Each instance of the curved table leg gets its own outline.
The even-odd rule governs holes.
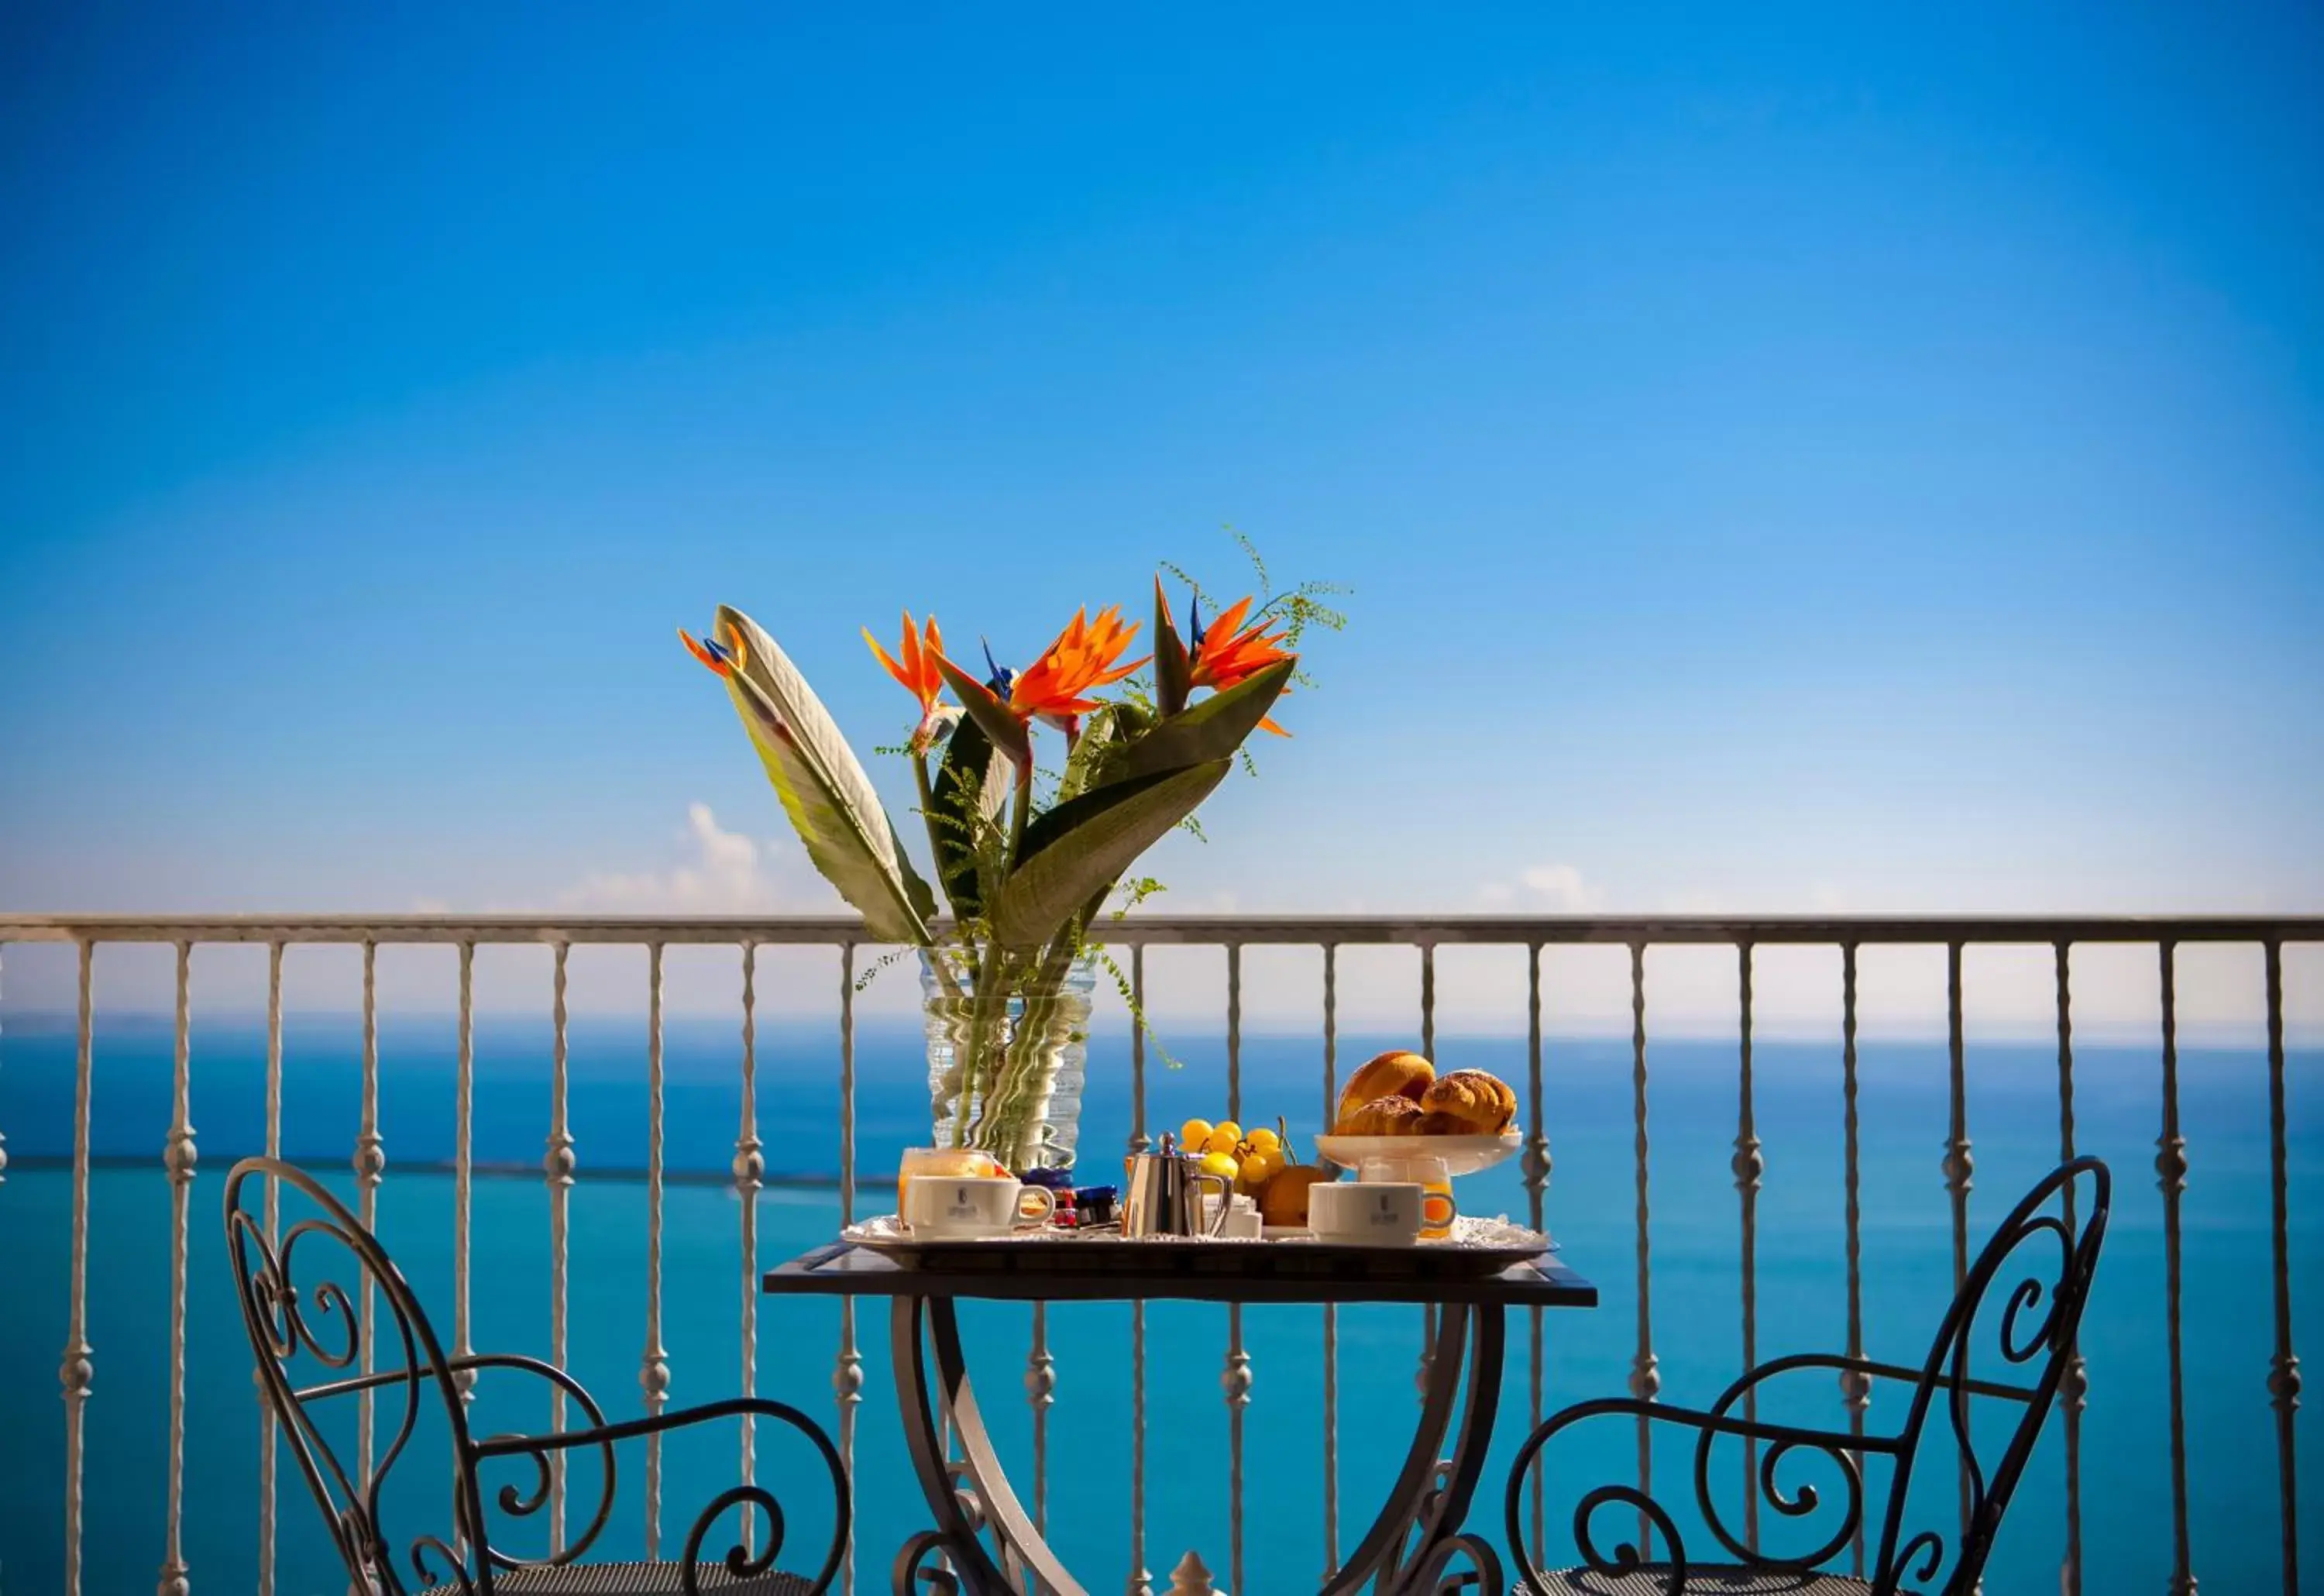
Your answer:
[[[967,1591],[977,1596],[998,1596],[1019,1588],[984,1547],[957,1495],[941,1438],[939,1411],[931,1406],[927,1341],[933,1342],[935,1386],[943,1416],[950,1419],[985,1519],[1010,1557],[1036,1576],[1047,1596],[1086,1596],[1085,1591],[1065,1570],[1014,1495],[982,1420],[965,1367],[954,1305],[948,1297],[898,1297],[891,1305],[891,1354],[902,1390],[900,1407],[916,1472],[936,1521],[936,1536]],[[900,1555],[893,1576],[897,1596],[908,1596],[915,1564],[927,1549],[926,1537],[916,1537]]]
[[[1499,1564],[1488,1543],[1458,1533],[1484,1467],[1499,1396],[1505,1338],[1504,1312],[1498,1305],[1472,1307],[1450,1303],[1442,1307],[1421,1420],[1397,1481],[1367,1536],[1324,1588],[1324,1596],[1351,1596],[1377,1574],[1384,1593],[1428,1590],[1447,1570],[1453,1556],[1464,1553],[1478,1564],[1484,1596],[1498,1596],[1502,1587]],[[1439,1458],[1461,1388],[1464,1361],[1470,1367],[1460,1430],[1446,1464],[1450,1473],[1439,1487]],[[1406,1558],[1405,1543],[1416,1527],[1421,1536]]]
[[[1449,1473],[1443,1486],[1422,1505],[1422,1536],[1406,1564],[1406,1573],[1398,1589],[1419,1594],[1441,1589],[1455,1558],[1464,1555],[1476,1564],[1474,1581],[1483,1596],[1501,1596],[1505,1574],[1489,1540],[1461,1532],[1483,1471],[1498,1407],[1505,1347],[1505,1315],[1499,1304],[1474,1308],[1475,1330],[1462,1425],[1449,1460]]]
[[[927,1306],[926,1299],[899,1296],[890,1303],[891,1363],[899,1387],[899,1411],[914,1469],[936,1525],[934,1530],[910,1538],[899,1553],[890,1581],[895,1596],[910,1596],[916,1572],[937,1590],[949,1593],[963,1585],[975,1596],[1010,1590],[1008,1580],[985,1549],[955,1490],[938,1416],[931,1405],[931,1380],[924,1350],[923,1321]],[[933,1551],[941,1551],[953,1568],[955,1582],[918,1566]]]
[[[1480,1596],[1502,1596],[1504,1574],[1489,1542],[1460,1531],[1485,1464],[1499,1390],[1505,1337],[1504,1311],[1498,1305],[1445,1305],[1441,1313],[1421,1420],[1397,1479],[1370,1530],[1323,1590],[1323,1596],[1351,1596],[1377,1576],[1380,1592],[1416,1596],[1439,1589],[1460,1556],[1474,1562]],[[916,1574],[943,1591],[955,1588],[941,1575],[918,1565],[939,1549],[970,1596],[1005,1596],[1019,1588],[978,1537],[977,1529],[959,1498],[939,1425],[949,1416],[983,1515],[1013,1564],[1022,1565],[1050,1596],[1086,1596],[1038,1532],[1010,1486],[976,1407],[951,1299],[898,1296],[891,1305],[891,1356],[899,1387],[899,1407],[916,1472],[936,1520],[936,1528],[907,1543],[893,1569],[895,1596],[909,1596]],[[1451,1455],[1439,1462],[1457,1400],[1462,1411]]]

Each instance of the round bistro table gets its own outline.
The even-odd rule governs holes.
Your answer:
[[[1303,1249],[1296,1255],[1233,1246],[1044,1247],[1036,1264],[1019,1248],[968,1256],[952,1248],[927,1263],[841,1241],[813,1250],[764,1275],[767,1294],[890,1297],[890,1361],[908,1448],[935,1527],[908,1539],[893,1564],[895,1596],[908,1596],[922,1580],[982,1596],[1023,1591],[1029,1581],[1052,1596],[1088,1596],[1025,1511],[984,1426],[967,1369],[955,1308],[960,1299],[1038,1302],[1187,1300],[1234,1305],[1424,1304],[1437,1309],[1418,1425],[1390,1492],[1362,1541],[1322,1586],[1323,1596],[1345,1596],[1368,1585],[1402,1596],[1437,1590],[1464,1556],[1482,1596],[1499,1596],[1506,1582],[1491,1543],[1462,1528],[1489,1447],[1502,1375],[1508,1307],[1595,1307],[1597,1287],[1549,1255],[1481,1274],[1459,1271],[1417,1250],[1351,1258],[1342,1250]],[[962,1461],[948,1462],[944,1427],[955,1434]]]

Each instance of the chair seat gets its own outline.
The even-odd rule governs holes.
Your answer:
[[[496,1573],[492,1585],[496,1596],[678,1596],[683,1590],[680,1564],[669,1561],[578,1564],[558,1566],[536,1566]],[[806,1596],[812,1589],[810,1581],[790,1573],[773,1571],[741,1580],[729,1573],[722,1562],[704,1562],[696,1564],[698,1590],[727,1596]],[[425,1592],[421,1596],[460,1596],[457,1584],[443,1584]]]
[[[1683,1589],[1687,1596],[1863,1596],[1872,1589],[1865,1581],[1837,1574],[1747,1569],[1736,1566],[1691,1564]],[[1647,1564],[1619,1577],[1584,1569],[1549,1572],[1542,1596],[1664,1596],[1669,1588],[1670,1565]]]

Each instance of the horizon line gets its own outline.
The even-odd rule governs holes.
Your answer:
[[[2263,1019],[2245,1022],[2181,1022],[2174,1031],[2180,1047],[2265,1047],[2268,1029]],[[2162,1041],[2160,1023],[2093,1019],[2074,1023],[2072,1042],[2116,1048]],[[2055,1044],[2054,1026],[2008,1021],[1995,1027],[1964,1025],[1964,1042],[2018,1045]],[[1754,1022],[1751,1042],[1845,1044],[1841,1023],[1837,1019],[1826,1028]],[[1945,1026],[1868,1024],[1859,1018],[1854,1033],[1858,1041],[1948,1043],[1951,1038]],[[1741,1045],[1738,1030],[1708,1029],[1683,1020],[1648,1032],[1646,1040]],[[78,1033],[78,1010],[41,1007],[0,1017],[0,1040],[5,1039],[10,1025],[33,1021],[61,1033]],[[1628,1022],[1610,1019],[1606,1026],[1541,1031],[1542,1044],[1632,1040]],[[1437,1040],[1526,1040],[1531,1033],[1525,1025],[1446,1027],[1440,1023],[1434,1029]],[[121,1009],[96,1015],[93,1029],[121,1020],[174,1033],[175,1012],[165,1009]],[[813,1015],[761,1010],[755,1016],[757,1025],[831,1031],[837,1041],[837,1013]],[[1314,1025],[1286,1028],[1243,1022],[1238,1031],[1243,1040],[1321,1040],[1321,1016]],[[854,1014],[853,1030],[921,1030],[923,1021],[916,1012]],[[375,1017],[376,1026],[419,1021],[456,1025],[456,1009],[402,1009]],[[189,1025],[265,1026],[263,1009],[213,1010]],[[586,1010],[568,1013],[567,1032],[578,1024],[646,1023],[643,1012]],[[283,1010],[282,1021],[361,1020],[360,1008]],[[550,1022],[550,1016],[535,1009],[479,1009],[471,1011],[474,1020]],[[2324,1047],[2324,1025],[2285,1025],[2285,1049]],[[1338,1028],[1341,1038],[1396,1034],[1399,1021],[1364,1021]],[[703,1011],[664,1012],[661,1023],[696,1025],[728,1017]],[[1151,1014],[1169,1027],[1185,1027],[1185,1017]],[[1227,1022],[1220,1016],[1200,1034],[1223,1034]]]

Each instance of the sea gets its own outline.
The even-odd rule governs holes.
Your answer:
[[[1646,1296],[1641,1302],[1630,1047],[1626,1038],[1549,1038],[1541,1111],[1554,1158],[1545,1216],[1565,1262],[1600,1287],[1600,1305],[1541,1315],[1545,1407],[1624,1392],[1645,1321],[1665,1401],[1705,1405],[1741,1366],[1743,1322],[1734,1043],[1657,1039],[1649,1053]],[[2182,1048],[2186,1461],[2193,1568],[2206,1593],[2281,1590],[2278,1450],[2267,1386],[2273,1333],[2268,1080],[2259,1047]],[[159,1159],[171,1119],[171,1030],[166,1019],[109,1015],[95,1036],[87,1323],[96,1376],[87,1408],[85,1591],[152,1590],[167,1556],[171,1191]],[[2085,1591],[2161,1591],[2173,1556],[2162,1207],[2153,1168],[2162,1110],[2156,1047],[2077,1047],[2073,1075],[2075,1146],[2110,1160],[2117,1182],[2111,1229],[2082,1339],[2090,1377],[2080,1465]],[[0,1594],[53,1591],[62,1586],[64,1419],[56,1371],[68,1333],[74,1037],[69,1017],[14,1014],[0,1039]],[[1421,1310],[1370,1305],[1338,1315],[1337,1521],[1326,1525],[1323,1337],[1319,1309],[1251,1307],[1242,1315],[1253,1379],[1245,1418],[1243,1591],[1309,1589],[1359,1539],[1397,1468],[1416,1417]],[[187,1260],[182,1554],[195,1592],[254,1590],[261,1537],[258,1408],[221,1234],[224,1172],[263,1143],[264,1034],[252,1019],[198,1015],[191,1038],[191,1114],[199,1149]],[[638,1415],[646,1343],[648,1101],[642,1021],[576,1020],[569,1039],[574,1153],[568,1369],[615,1418]],[[738,1040],[731,1024],[668,1024],[662,1328],[674,1406],[740,1390],[741,1208],[728,1174],[739,1125]],[[1766,1168],[1757,1206],[1757,1355],[1846,1348],[1849,1329],[1841,1051],[1836,1040],[1759,1042],[1755,1104]],[[1949,1077],[1943,1042],[1866,1039],[1858,1047],[1860,1299],[1863,1342],[1876,1357],[1917,1363],[1950,1296],[1952,1229],[1942,1174]],[[473,1342],[482,1349],[544,1355],[549,1351],[549,1200],[540,1168],[550,1114],[546,1020],[479,1019],[475,1034]],[[1092,1591],[1120,1589],[1132,1576],[1130,1308],[1098,1303],[1047,1311],[1056,1381],[1038,1503],[1054,1545]],[[1232,1566],[1227,1311],[1206,1304],[1148,1307],[1143,1563],[1158,1588],[1191,1548],[1228,1588]],[[407,1016],[381,1025],[379,1232],[448,1340],[453,1309],[455,1036],[451,1019]],[[757,1039],[760,1126],[770,1176],[756,1204],[761,1268],[826,1241],[840,1224],[837,1045],[830,1029],[762,1023]],[[1967,1056],[1972,1244],[2059,1156],[2061,1130],[2055,1045],[1977,1042]],[[928,1522],[905,1453],[889,1364],[886,1304],[867,1299],[853,1317],[863,1376],[854,1423],[857,1588],[886,1589],[895,1548]],[[285,1020],[282,1147],[346,1195],[360,1114],[359,1022],[335,1013]],[[897,1153],[929,1135],[921,1039],[908,1025],[866,1024],[856,1036],[857,1213],[890,1207]],[[2287,1067],[2292,1312],[2296,1339],[2324,1337],[2324,1055],[2298,1051]],[[837,1427],[834,1378],[845,1326],[835,1301],[761,1299],[757,1386]],[[1995,1596],[2057,1591],[2065,1544],[2063,1425],[2052,1419],[2010,1513],[1984,1585]],[[982,1404],[1029,1506],[1035,1495],[1027,1305],[973,1304],[964,1310]],[[1242,1038],[1241,1119],[1285,1125],[1304,1151],[1323,1116],[1319,1037]],[[1224,1037],[1178,1030],[1147,1075],[1150,1129],[1228,1111]],[[1591,1486],[1635,1479],[1635,1437],[1625,1420],[1560,1442],[1543,1481],[1551,1547],[1571,1546],[1572,1505]],[[696,1509],[735,1480],[735,1433],[726,1426],[664,1448],[660,1547],[673,1554]],[[276,1589],[334,1596],[347,1583],[286,1452],[279,1488]],[[759,1467],[784,1500],[788,1567],[810,1567],[832,1525],[804,1446],[761,1428]],[[1111,1166],[1132,1128],[1128,1037],[1093,1038],[1082,1143],[1090,1167]],[[1500,1542],[1505,1471],[1532,1416],[1531,1321],[1516,1316],[1492,1462],[1470,1525]],[[421,1432],[392,1476],[400,1538],[447,1530],[441,1441]],[[2297,1517],[2310,1569],[2324,1565],[2324,1460],[2313,1403],[2295,1419],[2303,1460]],[[641,1459],[629,1458],[599,1545],[606,1555],[642,1555]],[[1438,1059],[1524,1079],[1523,1038],[1443,1036]],[[1514,1163],[1460,1182],[1467,1212],[1526,1213]],[[1814,1376],[1769,1416],[1845,1427],[1838,1387]],[[1690,1500],[1692,1452],[1665,1430],[1653,1455],[1657,1490]],[[526,1395],[479,1392],[484,1427],[537,1426],[546,1416]],[[1720,1460],[1713,1481],[1740,1515],[1740,1457]],[[1900,1417],[1902,1396],[1881,1390],[1866,1416],[1874,1430]],[[1343,1062],[1409,1038],[1342,1036]],[[1632,1532],[1623,1511],[1599,1523],[1601,1544]]]

